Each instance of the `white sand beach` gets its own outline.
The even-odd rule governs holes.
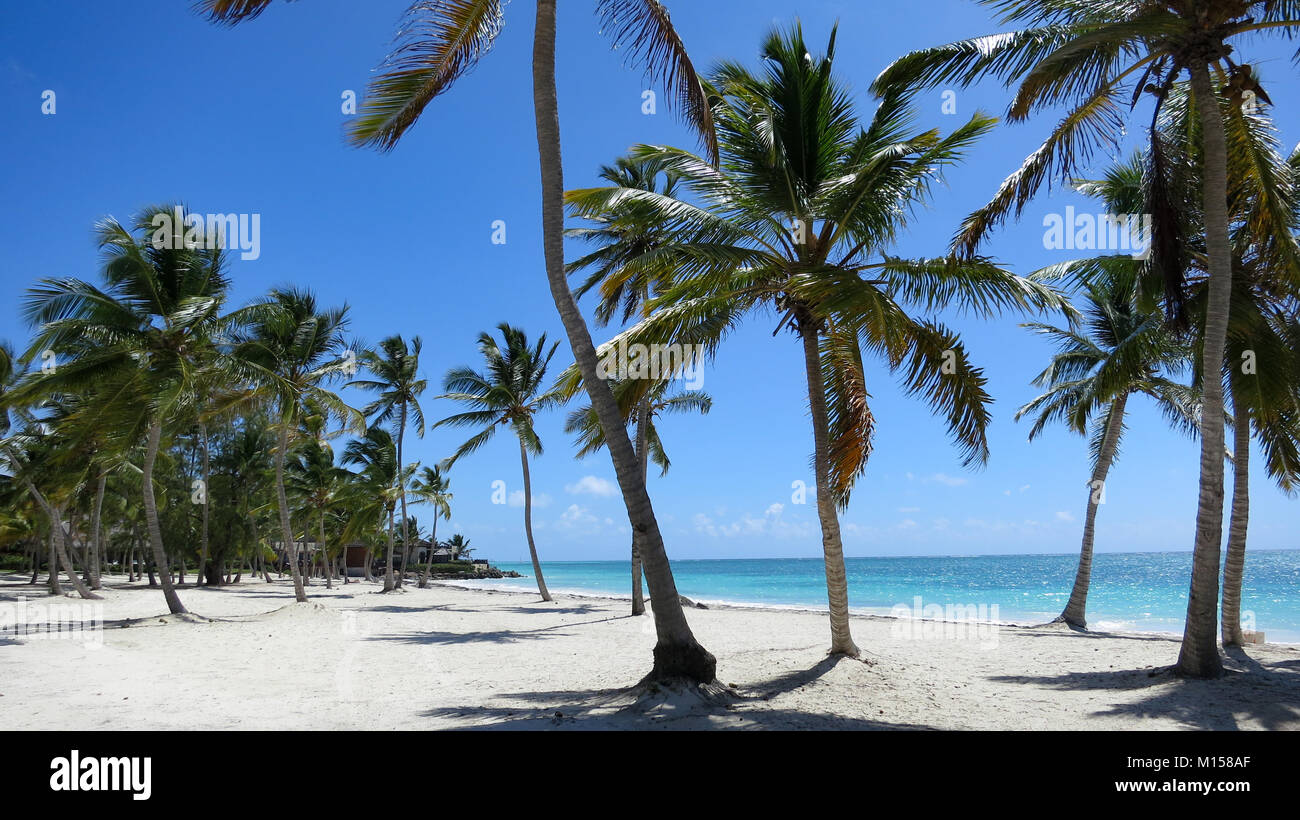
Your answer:
[[[632,694],[631,688],[649,668],[654,637],[651,617],[630,617],[623,601],[562,596],[543,604],[536,595],[465,589],[446,585],[381,594],[376,583],[310,587],[311,603],[294,605],[290,582],[249,581],[218,589],[181,588],[182,600],[208,622],[184,623],[167,616],[160,590],[114,579],[102,596],[103,632],[62,639],[15,634],[7,620],[0,638],[0,725],[16,729],[662,729],[1300,729],[1300,648],[1264,644],[1228,658],[1228,678],[1215,681],[1180,680],[1164,671],[1177,657],[1178,641],[1160,635],[1076,634],[1055,627],[945,628],[856,616],[852,627],[865,661],[827,661],[827,617],[818,613],[731,608],[687,611],[695,635],[717,656],[718,675],[728,694],[665,692]],[[24,596],[30,621],[52,604],[74,608],[84,603],[75,598],[50,598],[19,575],[0,576],[0,604],[10,621]]]

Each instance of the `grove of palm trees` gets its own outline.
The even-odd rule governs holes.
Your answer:
[[[1300,154],[1283,101],[1298,103],[1287,41],[1300,32],[1300,4],[1265,0],[933,0],[935,25],[896,31],[902,9],[763,11],[738,2],[590,1],[419,0],[407,7],[203,0],[167,11],[168,49],[185,47],[206,70],[258,71],[233,108],[163,125],[86,105],[75,87],[58,91],[58,111],[8,137],[11,152],[79,151],[123,186],[54,187],[31,209],[61,221],[56,247],[16,215],[0,356],[0,667],[6,668],[0,716],[12,728],[70,728],[89,691],[113,701],[104,729],[674,728],[1095,730],[1300,728],[1300,529]],[[192,128],[230,152],[171,166],[115,143],[121,129]],[[399,16],[392,45],[356,36]],[[61,612],[75,613],[77,640],[52,640]],[[575,103],[619,87],[609,112]]]

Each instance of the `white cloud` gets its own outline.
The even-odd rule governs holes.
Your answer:
[[[964,485],[968,483],[968,479],[964,477],[957,477],[949,476],[943,473],[936,473],[926,480],[943,484],[952,487]]]
[[[1055,513],[1056,520],[1067,522],[1073,522],[1075,519],[1073,515],[1065,511],[1059,511]]]
[[[592,475],[582,476],[579,481],[565,486],[565,492],[572,494],[587,494],[604,497],[609,497],[618,494],[617,486],[609,480]]]
[[[544,508],[549,506],[552,502],[552,497],[545,493],[533,494],[532,501],[533,508]],[[522,508],[524,505],[524,494],[523,490],[515,490],[509,494],[508,501],[508,505],[512,507]]]

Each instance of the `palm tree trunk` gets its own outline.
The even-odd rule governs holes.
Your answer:
[[[1234,485],[1226,555],[1223,576],[1222,611],[1222,641],[1225,646],[1241,646],[1245,643],[1240,621],[1242,584],[1246,551],[1249,508],[1250,408],[1234,398],[1234,442],[1233,471]]]
[[[1110,405],[1105,436],[1089,485],[1089,493],[1084,525],[1080,557],[1073,588],[1065,610],[1056,620],[1081,628],[1086,627],[1086,609],[1094,547],[1095,521],[1110,466],[1113,461],[1123,424],[1127,394],[1122,392]]]
[[[91,528],[92,534],[91,557],[91,589],[97,590],[102,588],[100,555],[102,547],[101,538],[102,507],[106,489],[107,473],[101,473],[98,479]]]
[[[53,595],[62,595],[63,591],[59,578],[59,564],[56,549],[56,528],[52,526],[49,537],[47,561],[48,583],[49,592]]]
[[[821,374],[818,334],[814,323],[806,318],[801,322],[800,331],[803,344],[810,406],[814,436],[814,462],[817,510],[821,525],[825,572],[828,594],[832,643],[829,653],[858,657],[859,651],[851,636],[849,618],[847,580],[837,513],[829,482],[829,425],[825,400],[825,389]]]
[[[393,566],[394,548],[394,510],[390,507],[388,511],[388,521],[386,563],[386,567],[384,583],[384,592],[388,592],[395,589]]]
[[[400,486],[400,494],[402,517],[403,557],[402,569],[396,581],[396,586],[400,588],[409,564],[410,548],[409,527],[407,516],[406,482],[404,473],[403,452],[404,434],[406,426],[407,408],[403,401],[400,413],[400,425],[397,438],[398,478]]]
[[[651,679],[685,678],[696,682],[710,682],[716,679],[716,659],[697,642],[687,623],[653,509],[620,413],[609,386],[599,378],[596,350],[566,280],[563,246],[564,216],[564,189],[555,70],[556,0],[538,0],[532,59],[533,93],[542,190],[542,212],[545,267],[549,286],[586,389],[603,430],[633,531],[641,534],[642,559],[650,593],[657,635]]]
[[[80,597],[84,599],[100,599],[100,596],[93,594],[76,572],[67,549],[66,532],[62,524],[63,509],[57,507],[52,507],[53,515],[52,522],[54,555]],[[57,568],[52,564],[51,569],[52,576],[57,578]]]
[[[648,465],[648,427],[650,422],[649,413],[649,398],[643,400],[638,404],[636,427],[637,436],[636,451],[643,482],[646,480]],[[645,613],[645,605],[642,587],[642,570],[638,534],[633,530],[631,550],[632,592],[632,616],[639,616]]]
[[[433,521],[430,541],[431,545],[429,554],[426,558],[425,567],[422,573],[419,583],[419,588],[426,588],[430,573],[433,557],[433,551],[437,549],[436,530],[439,513],[436,501],[434,505]]]
[[[198,428],[201,445],[203,500],[202,509],[200,561],[197,572],[196,585],[206,584],[205,575],[209,549],[209,503],[208,494],[210,490],[210,459],[208,441],[205,424],[199,423]]]
[[[165,599],[172,614],[187,614],[188,611],[181,602],[175,590],[166,554],[163,545],[152,478],[154,466],[161,438],[161,421],[155,418],[150,424],[142,468],[143,474],[143,497],[148,535],[154,561],[160,577]]]
[[[1208,678],[1221,676],[1223,668],[1217,645],[1217,624],[1224,487],[1224,405],[1222,387],[1222,368],[1232,286],[1231,254],[1227,205],[1226,139],[1221,114],[1206,61],[1198,60],[1190,68],[1192,89],[1201,123],[1204,152],[1203,206],[1209,264],[1208,301],[1206,311],[1202,360],[1203,405],[1200,434],[1200,481],[1192,571],[1184,636],[1175,671],[1190,677]]]
[[[525,529],[533,568],[539,591],[543,600],[548,602],[552,600],[545,583],[535,546],[531,522],[531,488],[530,475],[526,449],[521,436],[519,442],[522,466],[524,489],[524,513]]]
[[[296,544],[293,537],[284,478],[284,467],[287,453],[289,434],[288,422],[284,421],[281,425],[279,440],[275,461],[275,470],[276,488],[282,539],[286,551],[290,557],[290,566],[295,592],[295,602],[303,603],[308,601],[302,577],[299,570]]]

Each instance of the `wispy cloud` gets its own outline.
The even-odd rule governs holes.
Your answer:
[[[618,490],[615,484],[609,480],[592,475],[586,475],[574,483],[565,486],[565,492],[572,494],[586,494],[604,497],[611,497],[617,494]]]

